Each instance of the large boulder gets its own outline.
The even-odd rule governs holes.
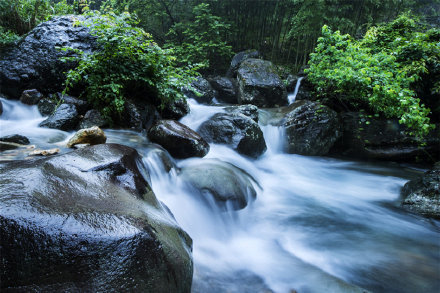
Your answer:
[[[240,153],[254,158],[259,156],[265,152],[267,147],[264,138],[263,133],[258,124],[252,119],[242,114],[236,113],[217,113],[199,127],[198,131],[200,134],[206,141],[211,142],[230,145],[235,150]]]
[[[167,119],[178,120],[190,113],[190,108],[186,100],[182,98],[182,99],[175,100],[168,104],[166,104],[160,113],[163,119]]]
[[[187,234],[179,228],[172,216],[156,198],[150,187],[140,171],[141,159],[136,150],[122,145],[103,144],[84,148],[69,153],[46,158],[33,158],[28,160],[0,163],[0,265],[1,291],[26,292],[190,292],[192,277],[191,240]]]
[[[210,103],[217,94],[217,93],[213,88],[209,82],[209,81],[199,76],[196,80],[191,83],[191,87],[184,90],[185,95],[189,98],[195,99],[197,102],[202,103]]]
[[[25,104],[30,105],[34,105],[38,103],[43,97],[43,96],[39,91],[35,89],[31,89],[31,90],[24,90],[20,98],[20,101]]]
[[[39,126],[44,127],[58,129],[66,131],[76,129],[80,118],[75,105],[71,104],[61,104],[48,118],[40,123]]]
[[[417,179],[407,182],[402,189],[402,195],[404,198],[402,205],[404,208],[412,212],[418,213],[424,216],[440,219],[440,162],[437,162],[431,170],[427,171],[424,175]]]
[[[397,119],[384,119],[372,117],[368,117],[358,112],[348,112],[341,115],[343,122],[343,135],[332,151],[337,154],[347,156],[366,159],[373,159],[399,161],[407,162],[424,161],[440,160],[440,124],[427,136],[423,144],[414,137],[408,134],[408,129],[399,123]]]
[[[209,81],[212,87],[216,90],[218,94],[217,96],[217,100],[223,102],[233,104],[237,104],[238,102],[238,87],[236,79],[226,77],[222,77],[219,76],[211,78],[210,77]]]
[[[240,66],[243,62],[244,61],[251,58],[260,58],[262,57],[259,51],[255,50],[247,50],[238,53],[234,56],[232,60],[229,68],[226,74],[227,77],[234,78],[237,76],[237,72]]]
[[[40,24],[24,37],[17,45],[4,50],[0,56],[0,91],[12,98],[18,99],[23,91],[27,89],[36,89],[45,94],[62,90],[62,85],[65,78],[64,73],[76,65],[71,62],[63,62],[59,59],[64,56],[68,56],[72,54],[71,52],[65,52],[58,49],[60,47],[69,47],[89,52],[93,49],[95,43],[94,38],[89,33],[89,29],[85,27],[74,25],[77,20],[84,20],[82,16],[60,16],[54,17],[48,21]]]
[[[107,126],[107,121],[101,114],[98,110],[93,109],[88,111],[87,111],[84,116],[81,120],[79,126],[81,129],[88,128],[95,126],[102,127]]]
[[[241,65],[238,71],[237,80],[238,80],[239,90],[238,100],[239,104],[252,104],[261,107],[269,107],[282,106],[288,104],[286,87],[277,73],[276,67],[269,61],[257,59],[246,59]]]
[[[314,102],[306,101],[300,101],[294,103],[285,117],[282,122],[283,127],[285,128],[287,144],[287,151],[290,153],[315,156],[326,155],[334,144],[342,134],[341,122],[337,113],[326,106]]]
[[[182,180],[188,184],[196,190],[199,196],[210,204],[213,203],[222,209],[231,209],[236,210],[245,208],[249,202],[256,198],[256,192],[253,186],[255,180],[248,174],[244,171],[229,163],[214,159],[205,159],[201,160],[194,160],[185,164],[181,169],[179,176]]]
[[[210,148],[208,143],[196,132],[179,122],[172,120],[160,120],[149,129],[148,136],[151,141],[160,145],[164,148],[174,157],[178,158],[201,157],[205,156],[209,151]]]
[[[39,111],[41,115],[46,116],[48,116],[52,114],[55,110],[57,106],[57,102],[54,99],[50,98],[44,98],[40,100],[37,105]]]
[[[259,114],[258,109],[259,108],[254,105],[248,104],[247,105],[233,106],[226,107],[225,110],[227,113],[236,114],[242,114],[250,118],[256,122],[258,123],[259,119]]]

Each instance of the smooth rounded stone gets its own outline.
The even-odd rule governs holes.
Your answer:
[[[57,16],[53,17],[49,20],[38,25],[30,32],[15,46],[10,46],[2,51],[2,57],[0,60],[0,87],[5,94],[11,98],[18,99],[23,91],[29,89],[36,89],[45,94],[53,93],[62,90],[66,72],[76,66],[76,62],[62,62],[60,58],[66,56],[71,56],[73,52],[65,52],[57,48],[62,47],[69,47],[87,52],[91,52],[95,46],[95,37],[91,36],[88,28],[76,25],[73,23],[86,19],[82,16],[66,15],[68,16]]]
[[[239,153],[255,158],[259,156],[265,152],[267,148],[262,131],[257,123],[252,119],[242,114],[217,113],[199,127],[198,131],[203,138],[207,141],[221,144],[225,144],[230,146]]]
[[[258,109],[259,108],[254,105],[248,104],[249,105],[232,106],[226,107],[225,110],[227,113],[236,114],[242,114],[250,118],[256,122],[258,123],[259,119],[259,114]]]
[[[219,101],[232,104],[237,104],[238,102],[238,85],[236,79],[232,78],[224,77],[216,76],[218,77],[210,78],[209,81],[214,90],[216,90],[218,94],[216,98]]]
[[[82,129],[76,132],[72,138],[68,140],[67,147],[70,148],[78,144],[87,144],[92,145],[101,144],[105,143],[107,139],[105,135],[104,131],[97,126],[93,126],[93,127],[85,129]]]
[[[192,280],[193,267],[191,253],[192,240],[177,224],[173,217],[156,198],[140,169],[143,161],[135,149],[111,143],[87,147],[56,156],[0,163],[0,278],[0,291],[41,292],[190,292]]]
[[[237,72],[240,66],[243,62],[244,61],[250,58],[260,58],[262,57],[259,51],[255,50],[248,50],[237,53],[233,58],[232,58],[230,66],[226,74],[226,77],[234,78],[237,76]]]
[[[151,141],[160,145],[168,151],[173,157],[178,158],[201,157],[205,156],[209,151],[210,148],[208,143],[196,132],[179,122],[172,120],[160,120],[148,131],[148,136]]]
[[[287,93],[284,83],[278,75],[276,67],[269,61],[257,59],[246,59],[240,66],[237,76],[238,84],[239,88],[238,101],[239,104],[252,104],[261,107],[276,107],[286,105],[288,104]]]
[[[166,105],[160,113],[163,119],[167,119],[178,120],[190,113],[190,108],[186,100],[187,99],[178,99]]]
[[[27,137],[17,134],[13,134],[15,135],[11,135],[0,137],[0,141],[5,142],[9,142],[24,145],[29,145],[30,143],[29,139]]]
[[[414,180],[407,182],[402,189],[401,193],[404,198],[402,205],[404,208],[412,212],[420,214],[426,217],[440,219],[440,162],[437,162],[432,169],[426,172],[420,177]]]
[[[326,155],[337,140],[338,140],[342,133],[341,123],[337,113],[326,106],[314,102],[306,101],[300,101],[292,104],[291,110],[283,119],[282,124],[285,129],[287,140],[287,151],[290,153],[314,156]],[[295,104],[299,106],[294,108]]]
[[[217,93],[213,88],[209,82],[205,79],[201,77],[199,77],[194,81],[192,82],[190,87],[184,89],[184,94],[189,98],[195,99],[197,102],[206,104],[212,102],[213,98],[217,96]]]
[[[75,106],[71,104],[61,104],[48,118],[39,124],[40,127],[44,127],[58,129],[66,131],[75,129],[77,127],[79,120],[79,115],[77,111]]]
[[[20,98],[20,101],[25,104],[30,105],[34,105],[38,103],[43,97],[43,96],[38,90],[34,89],[30,89],[30,90],[24,90]]]
[[[229,209],[237,210],[245,208],[248,204],[256,198],[256,192],[253,185],[255,181],[251,176],[244,171],[229,163],[214,159],[204,159],[202,160],[194,160],[182,166],[179,176],[182,180],[197,190],[202,199],[210,203],[215,203],[215,205],[223,209]]]
[[[341,114],[343,126],[343,135],[332,150],[332,153],[345,156],[364,159],[385,160],[405,162],[414,162],[423,161],[432,163],[433,161],[440,160],[440,124],[421,141],[415,137],[408,134],[408,128],[400,124],[397,119],[389,119],[370,117],[364,114],[357,112],[347,112]]]
[[[93,109],[88,111],[87,111],[82,119],[79,124],[80,129],[89,128],[94,126],[103,127],[108,125],[107,120],[103,118],[101,114],[98,110]]]
[[[50,116],[55,110],[57,106],[57,102],[50,98],[44,98],[40,100],[37,105],[39,111],[42,116]]]

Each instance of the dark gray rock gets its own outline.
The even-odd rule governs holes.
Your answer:
[[[157,199],[138,167],[142,165],[141,158],[135,150],[126,146],[111,144],[102,144],[47,158],[37,158],[0,164],[0,263],[1,291],[28,292],[190,292],[192,277],[191,240],[187,234],[179,228],[172,216]]]
[[[286,89],[289,92],[293,92],[295,89],[296,85],[298,81],[298,76],[295,76],[291,74],[290,74],[286,77],[285,81]]]
[[[238,102],[238,87],[236,79],[225,77],[216,77],[209,79],[209,81],[214,90],[216,90],[218,94],[216,99],[222,102],[233,104],[237,104]]]
[[[30,90],[24,90],[20,98],[20,101],[25,104],[30,105],[34,105],[38,103],[43,97],[43,96],[38,90],[34,89],[30,89]]]
[[[266,151],[266,145],[262,131],[256,122],[252,119],[242,114],[238,114],[218,113],[205,122],[199,127],[198,131],[200,134],[206,141],[211,142],[230,145],[235,150],[240,153],[254,158],[259,156]]]
[[[49,116],[50,115],[55,111],[57,104],[57,102],[50,98],[44,98],[40,100],[37,105],[39,111],[41,115],[45,116]]]
[[[225,109],[227,113],[236,114],[241,114],[250,118],[256,122],[258,123],[259,119],[258,107],[255,106],[255,105],[247,104],[249,105],[231,106],[225,108]]]
[[[148,136],[151,141],[160,145],[164,148],[174,157],[178,158],[201,157],[205,156],[209,151],[210,148],[208,143],[196,132],[179,122],[172,120],[160,120],[148,131]]]
[[[194,160],[182,166],[179,176],[182,180],[197,190],[200,196],[210,204],[214,203],[217,206],[223,209],[229,209],[238,210],[246,207],[248,203],[256,198],[256,192],[253,186],[254,179],[244,171],[229,163],[214,159],[205,159],[201,160]]]
[[[287,151],[290,153],[315,156],[326,155],[334,144],[342,134],[342,126],[338,114],[326,106],[314,102],[306,101],[294,102],[292,109],[285,117],[282,124],[285,128],[287,141]]]
[[[108,125],[107,120],[103,118],[99,111],[93,109],[86,112],[79,125],[81,129],[93,127],[94,126],[103,127]]]
[[[262,57],[259,51],[255,50],[247,50],[238,53],[234,56],[232,60],[229,68],[226,74],[227,77],[235,78],[237,76],[237,72],[242,62],[250,58],[260,58]]]
[[[213,98],[217,96],[217,92],[213,89],[210,83],[205,79],[199,76],[196,80],[191,83],[191,87],[189,88],[184,89],[184,94],[189,98],[195,99],[197,102],[206,104],[211,102]]]
[[[240,66],[237,77],[239,88],[238,100],[239,104],[252,104],[261,107],[271,107],[287,105],[288,101],[286,88],[283,82],[277,73],[276,67],[269,61],[257,59],[247,59]]]
[[[343,135],[332,151],[333,153],[356,158],[386,160],[408,162],[426,161],[429,162],[440,159],[440,130],[439,125],[426,137],[423,145],[415,137],[408,134],[408,129],[399,123],[397,119],[384,119],[372,117],[368,117],[357,112],[348,112],[341,115],[343,123]]]
[[[91,107],[87,101],[68,95],[60,93],[57,93],[58,100],[62,103],[68,104],[75,105],[75,106],[77,110],[80,115],[84,115],[90,108]]]
[[[83,20],[83,16],[57,16],[46,22],[40,24],[29,33],[15,46],[10,47],[2,51],[0,62],[0,91],[12,98],[18,99],[23,91],[27,89],[36,89],[45,94],[56,92],[63,89],[62,85],[65,78],[64,73],[76,65],[71,62],[63,63],[59,57],[68,56],[74,53],[70,52],[63,52],[56,47],[70,47],[88,52],[92,50],[95,43],[94,38],[89,33],[88,28],[80,26],[72,25],[78,20]]]
[[[440,162],[437,162],[431,170],[427,171],[424,175],[417,179],[407,182],[402,189],[402,195],[404,198],[402,205],[407,210],[429,217],[440,219]]]
[[[187,99],[180,99],[174,101],[169,104],[165,105],[164,109],[161,112],[161,114],[162,118],[167,119],[178,120],[190,113],[190,108],[186,100]]]
[[[16,134],[12,135],[11,135],[0,137],[0,141],[7,142],[15,143],[23,145],[27,145],[31,143],[30,142],[28,138],[24,136]]]
[[[11,142],[4,142],[0,140],[0,151],[4,151],[8,150],[17,149],[21,147],[23,146],[20,144],[15,143]]]
[[[73,130],[77,127],[79,120],[79,115],[77,111],[75,106],[71,104],[61,104],[48,118],[39,124],[39,126],[43,127],[59,129],[64,131]]]

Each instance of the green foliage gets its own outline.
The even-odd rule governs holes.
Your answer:
[[[372,113],[379,113],[389,118],[393,117],[398,118],[399,122],[409,127],[413,135],[421,137],[427,134],[433,127],[428,116],[431,111],[421,101],[422,97],[418,97],[414,87],[417,81],[421,80],[423,75],[429,73],[427,64],[437,64],[433,67],[439,68],[439,45],[438,40],[431,40],[437,33],[429,32],[416,32],[416,22],[405,15],[390,24],[370,29],[362,40],[356,41],[348,35],[343,35],[338,31],[332,32],[327,25],[322,28],[322,36],[318,40],[315,52],[311,54],[309,63],[310,67],[307,71],[309,80],[316,86],[316,93],[319,97],[341,102],[352,108],[364,109]]]
[[[0,26],[0,49],[16,41],[20,38],[18,35],[10,31],[6,31],[4,28]]]
[[[175,59],[170,50],[161,49],[153,40],[150,35],[140,28],[135,27],[136,23],[128,12],[118,15],[112,14],[102,15],[96,12],[91,14],[87,21],[78,25],[90,26],[91,34],[97,37],[97,42],[99,49],[90,54],[79,52],[77,56],[64,59],[78,62],[78,67],[67,72],[66,88],[65,92],[74,86],[80,84],[85,87],[81,95],[87,99],[108,118],[122,114],[125,102],[128,98],[149,99],[152,104],[159,100],[162,106],[182,97],[181,88],[191,82],[197,68],[181,68],[175,67]]]

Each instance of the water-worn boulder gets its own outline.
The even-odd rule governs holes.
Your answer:
[[[0,58],[0,91],[12,98],[18,99],[23,91],[27,89],[36,89],[45,94],[62,90],[62,84],[64,80],[64,73],[76,65],[71,62],[61,62],[60,57],[66,56],[72,54],[71,52],[63,52],[56,47],[69,47],[82,50],[88,52],[92,50],[94,46],[94,39],[89,33],[88,28],[81,26],[74,26],[75,22],[83,17],[70,15],[54,17],[48,21],[40,24],[36,27],[19,42],[17,46],[13,46],[2,51]]]
[[[199,76],[196,80],[191,83],[191,88],[184,89],[184,91],[185,95],[189,98],[195,99],[197,102],[202,103],[209,103],[211,102],[213,98],[217,96],[217,93],[213,88],[209,82],[209,81]]]
[[[167,119],[178,120],[190,113],[190,108],[186,100],[187,99],[178,99],[166,105],[160,113],[163,119]]]
[[[200,134],[206,141],[223,144],[227,144],[240,153],[254,158],[259,156],[266,151],[266,145],[262,131],[257,123],[252,119],[242,114],[217,113],[199,127],[198,131]]]
[[[221,208],[238,210],[246,207],[248,203],[256,198],[256,192],[253,186],[254,179],[244,171],[229,163],[214,159],[204,159],[202,160],[193,160],[182,166],[179,176],[183,181],[189,184],[198,191],[199,195],[209,203],[213,203]]]
[[[148,136],[151,141],[160,145],[166,149],[172,156],[178,158],[199,157],[203,157],[208,153],[210,148],[208,143],[196,132],[179,122],[172,120],[160,120],[148,131]]]
[[[13,134],[15,135],[9,135],[1,137],[0,136],[0,141],[5,142],[18,143],[16,144],[26,145],[30,144],[30,142],[28,138],[24,136],[17,134]]]
[[[210,78],[209,81],[214,90],[216,90],[218,94],[217,96],[217,100],[227,103],[233,104],[237,104],[238,102],[238,85],[236,79],[225,77],[224,77],[216,76],[218,77]]]
[[[242,114],[250,118],[256,122],[258,123],[259,114],[258,109],[259,108],[254,105],[248,104],[249,105],[232,106],[226,107],[225,110],[227,113],[236,114]]]
[[[107,126],[107,120],[103,118],[100,112],[94,109],[87,111],[84,116],[80,122],[79,126],[81,129],[88,128],[95,126],[102,127]]]
[[[111,144],[101,144],[80,149],[69,153],[46,158],[33,158],[28,160],[0,163],[0,265],[1,291],[28,292],[190,292],[192,277],[191,240],[187,234],[178,227],[172,216],[156,198],[150,187],[138,168],[142,166],[141,158],[135,150],[126,146]]]
[[[288,102],[287,97],[287,92],[284,83],[278,75],[276,67],[269,61],[257,59],[247,59],[240,66],[237,77],[239,89],[238,100],[239,104],[252,104],[261,107],[271,107],[287,105]]]
[[[234,56],[232,60],[229,68],[226,74],[227,77],[235,78],[237,76],[237,72],[240,66],[243,62],[244,61],[251,58],[261,58],[261,55],[259,51],[255,50],[247,50],[238,53]]]
[[[77,127],[79,120],[79,115],[77,111],[76,106],[71,104],[61,104],[48,118],[40,123],[39,126],[43,127],[59,129],[64,131],[71,130],[75,129]]]
[[[49,116],[50,115],[55,111],[57,104],[57,102],[50,98],[44,98],[40,100],[37,105],[39,111],[41,115],[45,116]]]
[[[292,104],[291,111],[287,114],[282,122],[283,127],[285,128],[287,141],[287,152],[296,154],[317,156],[327,154],[330,149],[342,134],[341,122],[337,113],[326,106],[314,102],[306,101],[300,101]]]
[[[78,144],[88,144],[92,145],[101,144],[105,143],[107,139],[104,133],[104,131],[97,126],[92,126],[94,127],[78,130],[74,135],[67,143],[67,147],[70,148]]]
[[[440,162],[437,162],[431,170],[427,171],[424,175],[417,179],[407,182],[402,189],[402,195],[404,198],[402,205],[404,208],[412,212],[418,213],[424,216],[440,219]]]
[[[431,161],[440,159],[440,129],[438,126],[427,136],[424,146],[414,137],[407,133],[407,128],[400,124],[397,119],[385,119],[370,117],[357,112],[348,112],[341,115],[343,122],[343,135],[336,145],[332,152],[343,155],[352,157],[361,158],[399,161],[410,162],[408,161],[426,160]]]
[[[38,103],[43,97],[43,96],[38,90],[34,89],[30,89],[30,90],[24,90],[20,98],[20,101],[25,104],[30,105],[34,105]]]

